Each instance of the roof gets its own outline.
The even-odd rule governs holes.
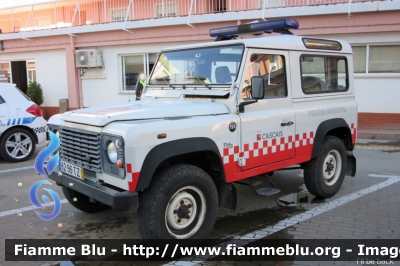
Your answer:
[[[338,51],[334,50],[314,49],[310,49],[306,48],[303,42],[303,38],[308,38],[324,40],[330,40],[328,39],[323,39],[312,37],[291,35],[287,34],[283,34],[279,35],[270,35],[251,38],[245,39],[240,39],[224,41],[217,41],[202,43],[193,44],[181,46],[169,47],[162,51],[168,51],[175,50],[196,48],[203,47],[208,47],[233,44],[244,44],[248,48],[261,48],[279,50],[289,50],[310,51],[334,53],[338,53],[343,54],[343,53],[350,54],[353,52],[349,43],[343,40],[333,40],[341,43],[342,50]]]

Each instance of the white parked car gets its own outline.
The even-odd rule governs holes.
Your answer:
[[[8,84],[4,83],[0,85],[0,153],[3,158],[11,162],[21,162],[29,159],[35,151],[36,145],[46,141],[46,128],[47,122],[42,116],[40,107],[33,102],[13,84]]]

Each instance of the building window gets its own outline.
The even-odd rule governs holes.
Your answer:
[[[0,83],[10,83],[11,81],[11,75],[10,70],[11,72],[10,63],[11,62],[0,62]]]
[[[365,73],[366,71],[366,65],[367,47],[365,46],[354,46],[353,48],[352,46],[353,53],[354,71],[354,73]]]
[[[303,92],[307,94],[315,93],[338,92],[342,92],[348,89],[347,69],[347,61],[345,57],[322,56],[310,55],[302,55],[300,59],[301,64],[302,86]]]
[[[369,73],[400,73],[400,45],[371,45],[369,48],[369,63],[368,65]]]
[[[111,22],[121,21],[125,21],[126,11],[127,13],[127,7],[122,7],[120,8],[112,8],[110,11],[111,18],[110,19]],[[130,14],[128,14],[128,21],[130,18]]]
[[[155,16],[156,18],[163,17],[172,17],[177,16],[178,12],[177,11],[177,3],[175,2],[166,2],[162,3],[156,3],[155,6]]]
[[[144,73],[148,77],[155,63],[157,55],[155,54],[141,54],[139,55],[131,55],[121,56],[122,68],[122,85],[123,91],[135,91],[138,80],[139,74]]]
[[[28,69],[28,83],[30,83],[36,81],[36,76],[35,61],[33,60],[29,60],[27,61]]]

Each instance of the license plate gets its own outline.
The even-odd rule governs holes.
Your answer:
[[[62,172],[77,178],[84,180],[84,173],[83,168],[78,167],[66,162],[62,161],[61,162],[61,170]]]

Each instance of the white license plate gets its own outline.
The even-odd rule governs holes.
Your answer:
[[[61,170],[62,172],[77,178],[84,180],[84,173],[83,168],[78,167],[66,162],[62,161],[61,162]]]

